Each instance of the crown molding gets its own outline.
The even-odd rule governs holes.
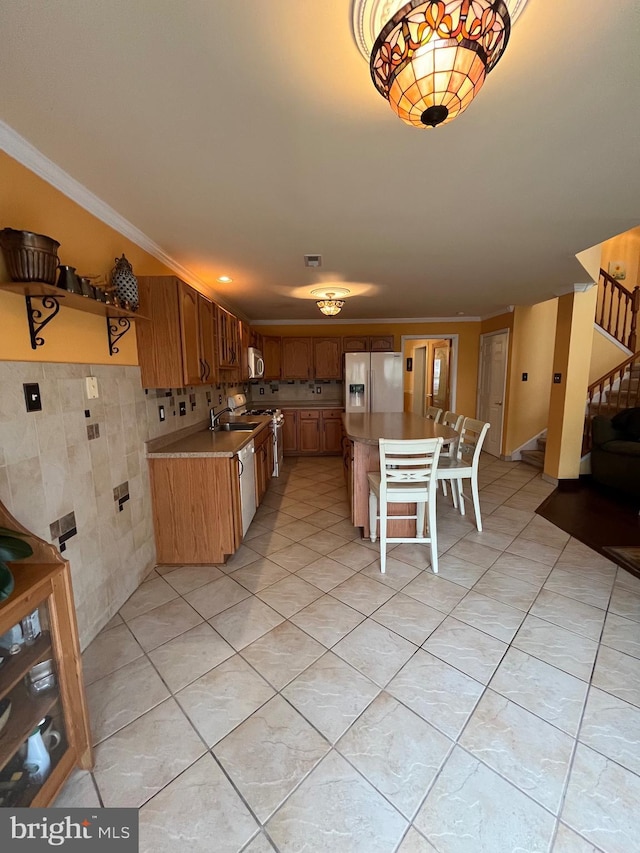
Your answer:
[[[128,220],[47,157],[2,120],[0,120],[0,149],[58,190],[88,212],[174,271],[178,277],[229,310],[238,315],[237,310],[218,295],[213,288],[168,254],[156,243]]]
[[[335,320],[331,318],[308,320],[268,320],[254,319],[250,321],[253,325],[268,326],[280,326],[331,325],[380,324],[398,324],[405,323],[409,324],[432,323],[440,324],[453,322],[457,323],[464,322],[480,322],[481,318],[477,316],[456,316],[454,317],[400,318],[360,318]]]
[[[576,283],[554,291],[554,295],[558,297],[572,293],[580,293],[588,291],[595,286],[595,282],[591,281],[592,282],[580,283]]]
[[[499,316],[507,314],[513,313],[515,306],[513,305],[508,305],[503,308],[487,314],[483,315],[480,319],[483,321]]]

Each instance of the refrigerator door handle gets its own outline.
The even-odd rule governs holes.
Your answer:
[[[374,403],[375,378],[375,371],[371,368],[370,375],[370,401],[369,412],[375,412]]]

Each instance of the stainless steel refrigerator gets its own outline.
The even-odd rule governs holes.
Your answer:
[[[403,360],[402,353],[376,353],[346,353],[344,381],[345,393],[345,409],[347,413],[388,412],[403,412]]]

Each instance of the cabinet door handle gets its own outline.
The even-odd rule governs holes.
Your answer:
[[[204,363],[202,359],[199,359],[200,367],[200,378],[203,382],[205,378],[205,374]]]

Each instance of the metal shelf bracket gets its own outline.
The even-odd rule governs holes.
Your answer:
[[[106,316],[109,344],[109,354],[112,356],[119,353],[119,349],[116,345],[121,338],[128,332],[131,327],[131,320],[127,317],[112,317]]]
[[[42,296],[36,296],[26,295],[25,300],[29,329],[31,346],[34,350],[38,347],[43,346],[45,342],[44,338],[39,334],[44,328],[58,313],[60,309],[60,302],[56,297],[48,295]],[[33,303],[32,299],[38,299],[40,302],[40,308],[35,307]]]

